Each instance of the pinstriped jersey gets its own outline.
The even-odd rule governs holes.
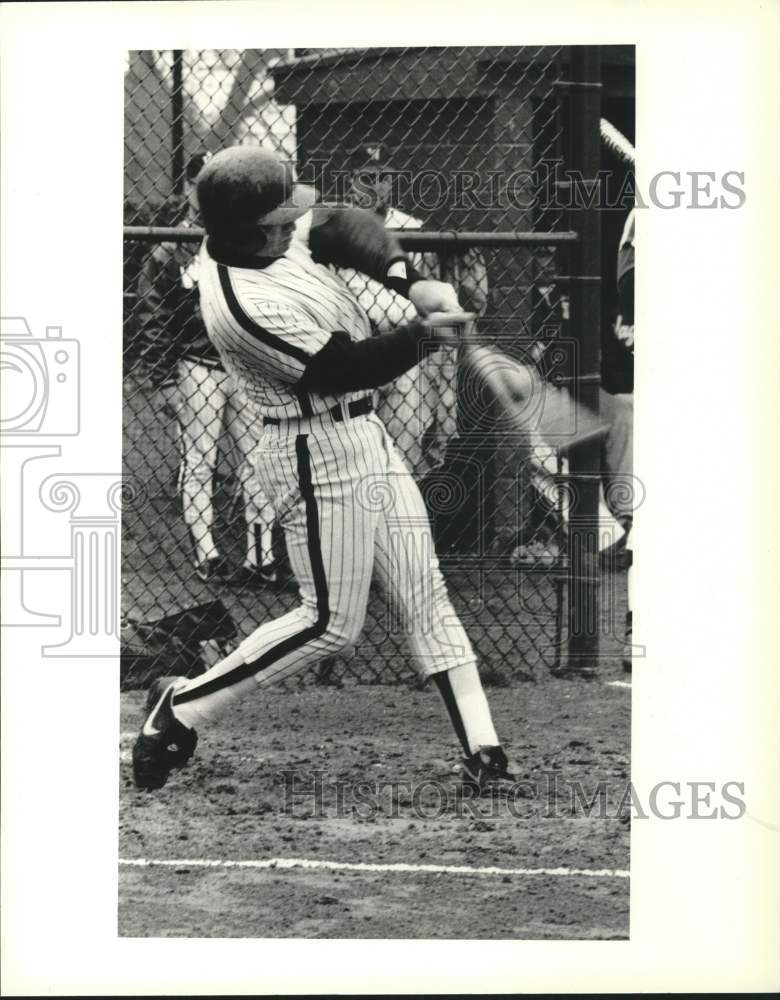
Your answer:
[[[310,358],[324,347],[334,331],[345,331],[354,342],[371,336],[370,318],[341,277],[326,266],[314,263],[303,235],[306,227],[299,227],[285,255],[261,268],[234,267],[219,263],[210,256],[205,244],[201,249],[199,285],[202,315],[209,335],[225,365],[260,416],[283,418],[309,417],[326,412],[335,405],[365,396],[365,391],[323,396],[295,389]]]

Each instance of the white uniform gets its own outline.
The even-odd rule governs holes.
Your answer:
[[[261,269],[226,266],[211,259],[204,245],[201,258],[200,292],[202,314],[212,340],[260,423],[266,418],[254,455],[259,480],[275,509],[285,533],[290,562],[300,587],[301,605],[278,619],[263,624],[239,645],[241,663],[232,658],[189,683],[175,696],[175,707],[186,707],[190,725],[202,701],[204,718],[255,686],[278,680],[356,643],[364,622],[372,574],[376,573],[392,612],[399,614],[409,640],[414,665],[423,676],[476,663],[470,642],[450,602],[436,557],[427,513],[420,492],[379,417],[370,411],[350,418],[347,406],[371,397],[368,390],[331,396],[302,393],[295,388],[308,362],[339,329],[355,341],[371,337],[369,315],[335,272],[313,261],[304,238],[305,222],[285,255]],[[487,745],[496,738],[490,723],[486,736],[475,744]]]

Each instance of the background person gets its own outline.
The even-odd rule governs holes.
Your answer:
[[[610,511],[625,529],[624,547],[627,572],[627,604],[623,666],[626,672],[631,670],[632,622],[632,568],[633,560],[632,529],[637,491],[637,484],[633,474],[634,358],[634,269],[635,247],[635,212],[633,208],[626,220],[620,240],[617,256],[616,279],[617,295],[613,321],[602,343],[602,387],[599,406],[611,425],[603,449],[605,499]]]
[[[231,576],[234,582],[252,585],[277,583],[277,575],[273,560],[272,533],[275,512],[263,493],[248,457],[254,440],[247,423],[247,407],[207,335],[200,312],[198,297],[198,244],[159,243],[145,262],[138,284],[138,309],[141,362],[153,386],[160,389],[176,422],[180,454],[178,491],[193,550],[195,574],[204,581]],[[225,423],[229,423],[231,438],[239,453],[238,467],[247,524],[243,567],[233,574],[215,543],[213,494],[219,442]],[[202,153],[188,161],[185,178],[186,213],[178,225],[188,227],[200,225],[195,180],[206,159]]]

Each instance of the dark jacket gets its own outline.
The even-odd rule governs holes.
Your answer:
[[[633,336],[634,314],[634,254],[633,229],[629,230],[630,217],[627,223],[617,254],[616,284],[617,294],[615,300],[607,305],[607,312],[602,321],[602,387],[611,394],[632,393],[634,388],[634,340]],[[619,316],[621,321],[620,326],[616,322]]]

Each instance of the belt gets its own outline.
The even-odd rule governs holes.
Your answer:
[[[203,366],[211,370],[225,371],[221,359],[216,359],[189,354],[185,354],[180,360]]]
[[[367,414],[373,411],[373,402],[371,397],[367,396],[357,400],[351,401],[347,406],[347,411],[350,418]],[[342,422],[344,418],[343,410],[341,404],[337,404],[325,412],[332,417],[335,422]],[[263,416],[263,426],[268,425],[277,426],[282,423],[282,419],[268,416]],[[314,416],[320,416],[325,414],[317,414]],[[284,419],[298,419],[294,417]]]

